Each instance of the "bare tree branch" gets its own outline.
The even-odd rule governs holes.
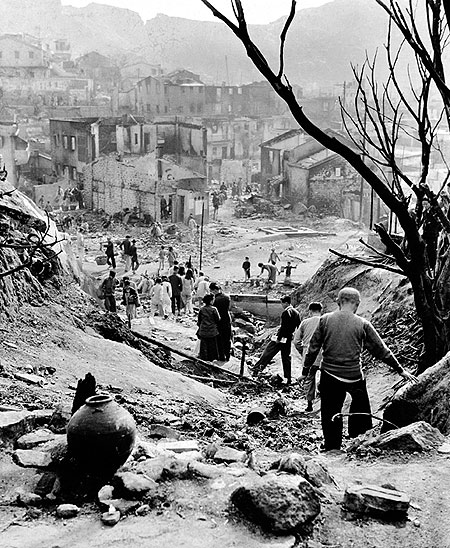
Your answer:
[[[280,80],[284,72],[284,50],[287,33],[290,26],[295,16],[296,8],[296,0],[292,0],[290,12],[288,17],[282,30],[280,37],[280,51],[279,55],[280,61],[278,76]]]
[[[362,264],[375,268],[378,268],[406,276],[406,274],[401,270],[397,268],[388,265],[367,260],[357,257],[347,255],[339,252],[330,248],[329,252],[339,257],[350,261],[355,263]]]

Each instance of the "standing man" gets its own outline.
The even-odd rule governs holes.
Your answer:
[[[245,257],[245,259],[242,265],[242,267],[244,271],[244,278],[245,280],[249,280],[251,276],[250,270],[251,268],[251,264],[249,260],[249,257]]]
[[[218,344],[219,356],[219,361],[229,361],[231,352],[231,341],[232,335],[230,310],[231,306],[231,300],[229,296],[223,293],[219,285],[213,282],[209,286],[209,290],[214,296],[214,305],[217,309],[219,313],[220,319],[218,326],[219,334],[217,340]]]
[[[171,285],[172,292],[171,295],[171,307],[173,315],[176,315],[176,311],[180,316],[181,308],[181,299],[182,283],[182,279],[178,273],[178,267],[174,266],[173,268],[173,272],[168,278]]]
[[[104,296],[104,303],[105,307],[108,312],[116,313],[117,309],[116,305],[115,292],[116,286],[118,285],[118,281],[116,278],[116,272],[112,270],[109,273],[109,277],[104,280],[101,286]]]
[[[204,274],[201,270],[197,279],[194,286],[196,292],[196,296],[197,304],[200,309],[203,303],[203,297],[209,293],[209,281],[208,277],[204,275]]]
[[[159,259],[158,276],[164,270],[166,253],[164,246],[162,245],[159,252]]]
[[[177,256],[172,246],[170,246],[168,247],[167,256],[169,267],[171,270],[176,262]],[[171,274],[171,272],[168,273]]]
[[[120,248],[121,248],[123,252],[123,256],[125,263],[125,272],[127,272],[131,269],[132,259],[130,251],[131,245],[130,237],[128,234],[122,242],[121,241]]]
[[[114,270],[116,267],[115,254],[114,249],[114,245],[110,237],[108,237],[105,252],[107,259],[107,264],[113,268]]]
[[[281,355],[284,376],[286,380],[286,385],[291,385],[291,344],[294,332],[300,326],[300,313],[291,305],[291,296],[282,296],[281,301],[284,310],[281,315],[281,324],[276,335],[274,335],[261,356],[254,366],[254,372],[261,372],[275,356],[280,351]]]
[[[274,248],[272,248],[268,260],[269,263],[273,265],[276,265],[277,261],[279,261],[281,260],[279,256],[276,252]]]
[[[189,216],[188,221],[188,225],[190,232],[190,241],[194,241],[196,237],[198,225],[195,219],[191,213]]]
[[[319,320],[319,324],[311,339],[308,352],[305,358],[302,375],[307,376],[321,349],[323,353],[321,365],[321,382],[320,386],[321,402],[321,418],[324,441],[323,450],[340,450],[342,439],[342,416],[333,421],[334,416],[341,413],[343,404],[347,393],[351,395],[350,416],[348,422],[348,432],[350,437],[354,438],[372,428],[371,409],[361,362],[361,355],[363,348],[367,349],[374,357],[389,365],[406,380],[416,382],[418,378],[403,369],[393,354],[385,344],[371,323],[356,314],[360,301],[360,294],[355,288],[345,287],[339,291],[337,302],[339,309],[331,313],[324,314]]]
[[[133,273],[137,270],[139,266],[137,250],[136,244],[136,240],[132,240],[132,245],[130,246],[131,266]]]
[[[299,328],[294,335],[293,344],[301,356],[303,364],[308,351],[310,341],[318,325],[323,307],[320,302],[311,302],[308,308],[309,312],[309,317],[302,321]],[[307,405],[306,412],[313,412],[313,404],[316,394],[316,374],[320,366],[321,354],[320,352],[315,361],[311,367],[307,377],[301,377],[300,380],[304,380],[304,384],[307,398]]]
[[[212,197],[213,213],[213,220],[217,220],[218,218],[218,211],[220,204],[220,198],[218,193],[216,192],[214,192]]]

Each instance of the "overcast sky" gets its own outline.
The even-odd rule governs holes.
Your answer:
[[[138,12],[144,20],[150,19],[158,13],[163,13],[168,15],[201,20],[214,20],[214,18],[206,7],[198,0],[105,0],[98,3],[122,7]],[[242,0],[248,21],[252,23],[269,23],[288,13],[291,4],[291,0]],[[308,7],[315,7],[326,3],[331,0],[297,0],[297,10]],[[210,0],[212,4],[222,11],[229,11],[230,0]],[[71,5],[77,7],[85,6],[92,2],[88,0],[62,0],[62,5]]]

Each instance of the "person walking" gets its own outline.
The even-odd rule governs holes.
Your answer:
[[[231,306],[231,300],[229,296],[223,293],[219,285],[214,282],[209,285],[210,292],[214,295],[214,307],[219,311],[220,320],[218,325],[219,335],[217,341],[220,361],[229,361],[231,353],[231,343],[232,335],[230,310]]]
[[[176,252],[174,250],[172,246],[169,246],[167,252],[167,258],[169,266],[169,275],[173,273],[173,270],[171,273],[170,271],[173,267],[177,258]]]
[[[263,271],[267,271],[268,275],[267,282],[266,282],[268,286],[272,286],[276,283],[277,275],[277,267],[270,263],[258,263],[258,267],[262,268],[261,269],[261,273],[257,276],[259,277],[265,272]]]
[[[199,308],[203,305],[203,297],[207,294],[209,294],[209,281],[208,277],[204,275],[204,273],[200,271],[199,276],[195,282],[194,287],[196,294],[197,303]]]
[[[243,263],[242,262],[242,267],[244,271],[244,278],[245,280],[249,280],[251,277],[251,271],[250,273],[251,268],[251,264],[249,258],[250,257],[245,257],[245,259]]]
[[[114,245],[111,238],[109,237],[108,236],[105,250],[105,254],[107,258],[107,264],[113,268],[114,270],[116,267],[116,262],[115,258]]]
[[[194,275],[192,269],[187,269],[185,276],[182,279],[182,288],[181,297],[184,303],[185,311],[185,315],[193,314],[193,304],[192,304],[194,285]]]
[[[356,314],[360,301],[360,292],[353,287],[345,287],[339,291],[337,302],[340,309],[333,312],[325,314],[320,318],[318,326],[309,343],[309,349],[305,359],[302,374],[307,377],[311,368],[315,362],[319,352],[322,348],[320,395],[321,399],[321,420],[324,439],[323,451],[337,450],[341,449],[343,424],[340,414],[347,392],[351,397],[350,414],[348,424],[348,434],[352,439],[372,428],[371,409],[366,383],[362,369],[361,354],[364,348],[374,356],[393,368],[400,375],[408,381],[417,382],[417,378],[403,368],[381,338],[371,323]]]
[[[165,266],[165,262],[166,254],[165,247],[162,245],[160,249],[158,257],[159,257],[158,275],[160,275],[162,271],[163,271]]]
[[[213,306],[214,299],[214,295],[208,294],[203,297],[204,306],[199,309],[197,325],[198,325],[197,336],[200,341],[200,347],[199,358],[206,361],[213,361],[219,358],[217,339],[219,333],[218,326],[220,318],[217,308]]]
[[[181,293],[183,285],[182,280],[178,273],[178,267],[174,266],[173,269],[173,273],[169,277],[169,281],[171,285],[172,292],[171,299],[171,309],[173,315],[180,315],[181,311]]]
[[[124,282],[122,303],[126,308],[126,314],[127,318],[128,326],[131,330],[131,320],[137,318],[137,309],[140,305],[138,294],[135,288],[131,286],[131,282],[127,278]]]
[[[162,276],[162,283],[161,306],[164,320],[168,318],[171,310],[171,305],[172,291],[171,284],[167,276]]]
[[[163,316],[162,297],[163,288],[162,285],[162,279],[158,277],[155,281],[155,283],[151,291],[150,298],[151,296],[151,312],[152,316],[158,315]]]
[[[136,240],[132,239],[132,245],[130,246],[131,266],[133,273],[135,273],[139,266],[137,249],[136,244]]]
[[[291,368],[291,344],[294,332],[300,326],[300,313],[291,305],[291,296],[284,296],[280,299],[284,310],[281,315],[281,323],[276,335],[274,335],[261,356],[255,364],[253,368],[255,373],[261,372],[280,351],[283,368],[283,373],[286,380],[286,384],[290,385],[292,381]]]
[[[268,263],[273,264],[271,265],[276,265],[277,261],[279,261],[281,260],[279,256],[276,252],[274,248],[272,248],[268,259]]]
[[[131,243],[130,237],[128,234],[122,242],[121,241],[120,248],[122,249],[124,261],[125,261],[125,272],[127,272],[131,269],[132,259],[131,255],[130,250],[132,244]]]
[[[117,309],[116,301],[115,296],[115,291],[118,284],[118,280],[116,278],[116,271],[111,270],[108,277],[102,283],[101,287],[103,294],[105,309],[109,312],[116,313]]]
[[[311,302],[308,307],[309,317],[303,320],[294,335],[293,341],[293,345],[299,353],[302,358],[302,363],[304,363],[305,357],[308,351],[310,341],[318,325],[323,307],[320,302]],[[316,375],[319,369],[321,357],[321,353],[319,353],[314,363],[310,369],[307,377],[302,377],[298,380],[303,380],[307,399],[307,405],[306,412],[313,412],[313,405],[316,395]]]

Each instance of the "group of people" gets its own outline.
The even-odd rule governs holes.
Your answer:
[[[267,271],[267,275],[266,286],[271,287],[277,283],[277,275],[284,271],[285,277],[282,285],[288,286],[292,286],[292,271],[298,267],[296,265],[292,265],[291,261],[287,261],[287,265],[278,269],[277,262],[282,260],[273,248],[266,263],[260,262],[257,264],[260,269],[260,273],[256,276],[259,278]],[[242,268],[244,271],[244,280],[247,281],[251,279],[251,265],[249,257],[247,255],[242,264]]]
[[[290,385],[292,381],[291,360],[291,348],[292,342],[302,357],[303,369],[299,380],[305,383],[307,398],[307,412],[312,411],[316,393],[316,375],[320,369],[321,421],[324,440],[322,449],[327,451],[341,448],[343,427],[342,418],[342,409],[347,392],[351,397],[348,430],[349,437],[355,437],[372,428],[371,410],[361,358],[362,350],[366,349],[376,358],[387,364],[407,381],[417,382],[417,378],[403,368],[381,338],[371,323],[356,314],[360,301],[360,293],[355,289],[347,286],[339,291],[337,301],[338,309],[322,315],[322,303],[312,302],[309,306],[309,317],[302,321],[299,312],[293,307],[289,296],[284,296],[281,300],[283,308],[280,327],[254,366],[254,373],[259,373],[269,364],[276,354],[280,352],[286,385]]]

